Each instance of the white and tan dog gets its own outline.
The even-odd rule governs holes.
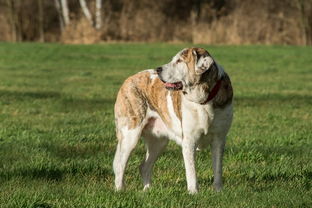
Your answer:
[[[115,185],[117,190],[121,190],[124,185],[124,172],[130,154],[142,136],[145,142],[147,151],[146,156],[140,167],[140,172],[142,176],[145,190],[151,186],[151,174],[153,166],[158,157],[167,145],[169,139],[173,140],[178,144],[182,146],[182,150],[186,172],[187,188],[190,193],[196,193],[198,189],[195,168],[195,151],[211,144],[214,179],[214,187],[218,192],[222,187],[222,161],[226,136],[231,125],[233,112],[232,107],[233,92],[230,79],[221,66],[217,64],[207,51],[201,48],[186,48],[173,57],[171,62],[160,67],[155,70],[146,70],[129,77],[123,84],[118,94],[115,106],[115,118],[118,143],[113,165],[115,176]]]

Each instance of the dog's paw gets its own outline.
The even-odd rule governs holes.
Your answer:
[[[150,188],[150,184],[146,184],[143,189],[143,191],[148,191]]]
[[[123,190],[123,188],[121,187],[116,187],[115,190],[117,192],[119,192]]]
[[[214,190],[217,192],[221,192],[222,190],[222,184],[214,184],[213,187],[214,185]]]
[[[124,185],[122,184],[116,184],[115,187],[115,191],[119,192],[120,191],[124,190]]]
[[[192,194],[197,194],[198,193],[198,189],[188,189],[188,193],[194,195]]]

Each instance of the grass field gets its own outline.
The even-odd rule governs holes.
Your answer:
[[[133,73],[148,68],[154,68],[166,62],[181,49],[191,45],[149,44],[110,44],[83,46],[78,45],[36,44],[29,43],[17,44],[0,43],[0,207],[40,207],[44,208],[55,207],[190,207],[312,207],[312,47],[274,46],[205,46],[226,69],[232,80],[235,92],[235,108],[234,121],[228,137],[224,161],[224,189],[220,194],[212,190],[212,170],[209,149],[197,153],[197,169],[200,191],[198,195],[189,195],[186,190],[186,182],[181,150],[176,144],[170,143],[166,151],[156,164],[154,171],[153,189],[143,193],[138,168],[144,156],[144,145],[142,141],[131,156],[126,173],[126,192],[114,192],[112,165],[116,142],[113,119],[113,107],[117,91],[125,78]]]

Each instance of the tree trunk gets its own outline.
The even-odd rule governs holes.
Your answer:
[[[70,21],[69,14],[68,4],[67,0],[61,0],[62,15],[64,20],[65,26],[69,25]]]
[[[85,16],[92,26],[93,26],[93,23],[92,16],[88,8],[85,0],[79,0],[80,4],[80,5]]]
[[[302,35],[303,45],[307,45],[307,38],[306,23],[306,16],[304,10],[304,4],[303,0],[298,0],[297,2],[301,17],[300,21],[301,25]]]
[[[39,39],[40,42],[44,42],[45,41],[44,34],[44,24],[43,20],[44,22],[43,11],[43,4],[42,0],[37,0],[38,6],[38,21],[39,19],[38,23]]]
[[[102,0],[96,0],[96,13],[95,11],[96,23],[95,28],[98,29],[100,29],[102,25],[102,17],[101,13],[102,5]]]
[[[10,22],[11,30],[11,40],[14,42],[18,41],[17,40],[17,36],[16,23],[15,19],[16,21],[15,15],[14,2],[11,0],[7,0],[7,4],[9,9]]]
[[[63,32],[65,24],[64,21],[62,14],[62,11],[61,6],[59,0],[55,0],[55,5],[58,15],[60,24],[60,28],[61,32]]]

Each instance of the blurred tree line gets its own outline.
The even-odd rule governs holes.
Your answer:
[[[162,0],[155,1],[147,0],[0,0],[0,41],[10,41],[14,42],[27,41],[54,42],[58,41],[66,43],[94,43],[102,41],[136,41],[157,42],[161,41],[174,42],[186,42],[216,44],[281,44],[312,45],[312,0],[282,0],[278,1],[266,0]]]

